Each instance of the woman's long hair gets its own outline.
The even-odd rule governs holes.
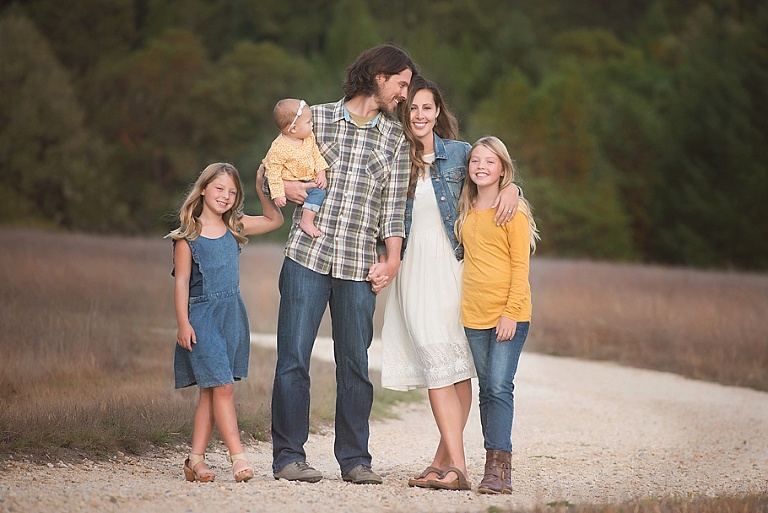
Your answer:
[[[185,239],[189,241],[195,240],[201,235],[202,225],[199,219],[203,209],[203,192],[208,185],[219,176],[223,174],[229,175],[234,182],[237,190],[234,205],[221,217],[240,245],[246,244],[248,239],[240,233],[243,227],[240,221],[244,200],[242,181],[237,170],[231,163],[214,163],[207,166],[201,173],[189,192],[179,211],[180,226],[165,236],[177,240]]]
[[[433,164],[428,164],[423,160],[424,150],[424,145],[414,134],[410,116],[411,109],[416,93],[422,90],[429,90],[433,95],[435,107],[440,112],[435,121],[434,133],[444,139],[458,139],[458,123],[456,118],[450,111],[437,84],[419,75],[413,77],[408,90],[408,98],[399,105],[399,116],[402,122],[404,133],[410,144],[410,159],[411,165],[408,192],[408,197],[413,197],[417,181]]]
[[[502,173],[499,184],[499,190],[503,189],[513,183],[515,176],[516,169],[507,148],[501,140],[494,136],[484,136],[474,143],[467,158],[471,160],[474,150],[479,146],[484,146],[498,157],[502,166]],[[455,231],[459,240],[463,243],[462,230],[468,215],[474,204],[478,194],[477,186],[468,175],[461,192],[458,204],[458,216],[455,225]],[[531,251],[535,252],[537,241],[541,239],[532,213],[531,203],[520,197],[518,211],[526,215],[529,224],[530,242]]]

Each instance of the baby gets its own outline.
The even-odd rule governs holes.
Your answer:
[[[275,105],[273,113],[274,121],[281,132],[273,142],[264,160],[266,169],[265,174],[269,187],[271,197],[279,208],[286,205],[286,200],[283,180],[296,180],[304,182],[313,182],[317,185],[307,190],[307,197],[304,202],[299,225],[302,230],[312,237],[318,237],[322,235],[315,225],[314,220],[326,195],[325,189],[327,184],[326,171],[329,166],[318,149],[313,132],[312,112],[304,100],[290,99],[282,99]]]

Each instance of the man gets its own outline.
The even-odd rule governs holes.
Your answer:
[[[295,218],[285,249],[285,258],[278,283],[281,296],[277,334],[277,358],[272,403],[273,471],[275,479],[316,482],[322,479],[322,473],[307,464],[304,446],[309,434],[310,355],[326,305],[330,307],[336,366],[337,391],[334,452],[344,480],[357,484],[380,484],[383,479],[371,469],[371,456],[368,451],[369,419],[373,398],[373,387],[368,376],[368,351],[373,335],[373,316],[377,292],[389,283],[398,270],[404,227],[404,214],[409,172],[409,149],[399,123],[392,118],[399,102],[405,99],[411,78],[418,72],[413,60],[401,49],[389,43],[365,50],[348,69],[343,87],[345,97],[337,102],[312,107],[315,135],[319,149],[330,167],[327,173],[327,196],[316,218],[316,226],[323,235],[314,238],[301,231]],[[301,203],[306,185],[296,182],[286,182],[286,196],[294,202]],[[384,239],[387,255],[377,264],[376,241]]]

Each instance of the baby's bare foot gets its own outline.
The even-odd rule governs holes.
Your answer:
[[[306,233],[312,237],[316,238],[322,235],[322,234],[315,226],[312,222],[302,220],[299,224],[300,228]]]

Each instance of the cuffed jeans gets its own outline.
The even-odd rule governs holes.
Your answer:
[[[301,207],[307,209],[318,212],[326,196],[326,190],[317,187],[313,187],[306,190],[307,197]]]
[[[326,306],[330,305],[336,369],[335,455],[343,475],[359,464],[371,466],[371,456],[368,451],[369,419],[373,398],[373,388],[368,375],[368,352],[373,336],[373,317],[376,299],[369,282],[337,279],[317,273],[285,257],[279,280],[279,287],[281,296],[277,332],[277,360],[272,399],[273,472],[277,472],[290,463],[307,461],[304,448],[309,432],[310,381],[309,370],[311,353]]]
[[[510,340],[498,342],[495,328],[487,329],[473,329],[464,327],[473,357],[478,377],[479,391],[479,408],[485,449],[512,452],[511,436],[514,412],[514,380],[519,360],[530,326],[529,322],[517,322],[515,336]]]

